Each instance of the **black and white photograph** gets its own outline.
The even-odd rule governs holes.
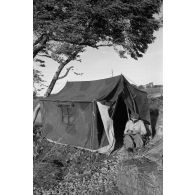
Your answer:
[[[195,1],[132,0],[34,0],[30,1],[22,0],[16,1],[2,1],[0,14],[1,28],[0,32],[1,42],[0,52],[1,56],[1,74],[0,78],[1,88],[0,130],[1,134],[0,149],[0,194],[7,195],[134,195],[195,195],[194,180],[195,171],[194,142],[195,135],[194,126],[194,116],[195,100],[194,85],[195,81],[194,70],[194,45],[195,41],[194,14]]]
[[[40,195],[163,195],[163,190],[163,0],[33,0],[33,195]]]

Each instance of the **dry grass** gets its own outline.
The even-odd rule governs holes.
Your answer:
[[[163,191],[163,174],[162,169],[163,171],[162,158],[162,141],[161,139],[156,142],[152,144],[150,144],[144,149],[134,154],[132,154],[126,153],[126,156],[123,156],[123,161],[122,159],[121,164],[119,167],[117,183],[118,189],[124,193],[122,194],[143,195],[159,195],[163,194],[162,189]]]
[[[78,149],[68,146],[61,146],[57,147],[42,161],[43,156],[42,155],[34,161],[34,194],[38,195],[41,194],[82,194],[112,194],[153,195],[153,194],[157,195],[162,194],[162,156],[156,156],[157,153],[160,154],[159,146],[158,144],[156,145],[152,145],[147,148],[134,154],[130,154],[123,150],[122,149],[114,154],[109,156]],[[47,149],[52,146],[50,145]]]

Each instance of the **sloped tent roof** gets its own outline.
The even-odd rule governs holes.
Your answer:
[[[48,97],[43,99],[43,101],[76,102],[89,102],[98,101],[105,102],[103,101],[110,102],[115,102],[120,94],[123,93],[123,97],[125,98],[126,105],[128,106],[130,110],[137,111],[135,112],[139,113],[141,119],[146,121],[150,123],[149,109],[148,104],[147,97],[147,93],[138,89],[137,87],[129,83],[126,78],[122,75],[121,75],[113,77],[99,80],[89,81],[81,81],[67,82],[65,86],[61,91],[56,94],[51,95]]]

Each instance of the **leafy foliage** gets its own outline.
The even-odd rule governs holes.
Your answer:
[[[34,22],[34,32],[37,37],[46,36],[48,40],[65,43],[78,46],[88,46],[98,48],[101,46],[114,46],[121,57],[126,53],[135,59],[142,57],[143,53],[145,53],[148,47],[148,44],[151,44],[155,38],[152,33],[157,30],[158,30],[161,24],[161,20],[156,18],[154,15],[159,13],[162,2],[162,0],[79,0],[81,1],[73,0],[33,0],[33,6],[34,10],[33,14]]]
[[[40,73],[42,72],[36,69],[33,69],[33,88],[34,88],[33,92],[33,96],[36,96],[39,90],[40,91],[41,91],[45,85],[44,86],[45,80],[44,81],[42,77],[44,76],[42,75],[44,74]]]
[[[143,56],[147,49],[149,44],[153,42],[155,38],[153,35],[154,31],[158,30],[162,23],[161,18],[157,17],[160,11],[162,0],[78,0],[33,0],[33,23],[34,35],[36,39],[33,44],[33,59],[39,53],[43,56],[51,58],[60,64],[46,92],[45,96],[48,96],[51,92],[63,69],[70,61],[75,60],[80,61],[79,55],[87,46],[98,49],[100,47],[109,46],[114,48],[122,58],[127,58],[128,55],[135,59]],[[44,62],[39,65],[44,67]],[[76,73],[74,74],[81,75]]]

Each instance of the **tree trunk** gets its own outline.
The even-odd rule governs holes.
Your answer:
[[[33,125],[35,123],[38,113],[40,109],[40,103],[38,103],[33,112]]]
[[[73,51],[72,55],[70,55],[64,63],[61,63],[54,75],[50,84],[44,96],[46,97],[50,95],[54,87],[56,82],[58,79],[61,72],[66,65],[75,58],[80,51],[81,50],[78,50],[74,52]]]
[[[33,58],[35,58],[38,53],[45,48],[47,41],[48,43],[49,38],[47,34],[43,34],[40,38],[37,39],[33,45]]]

